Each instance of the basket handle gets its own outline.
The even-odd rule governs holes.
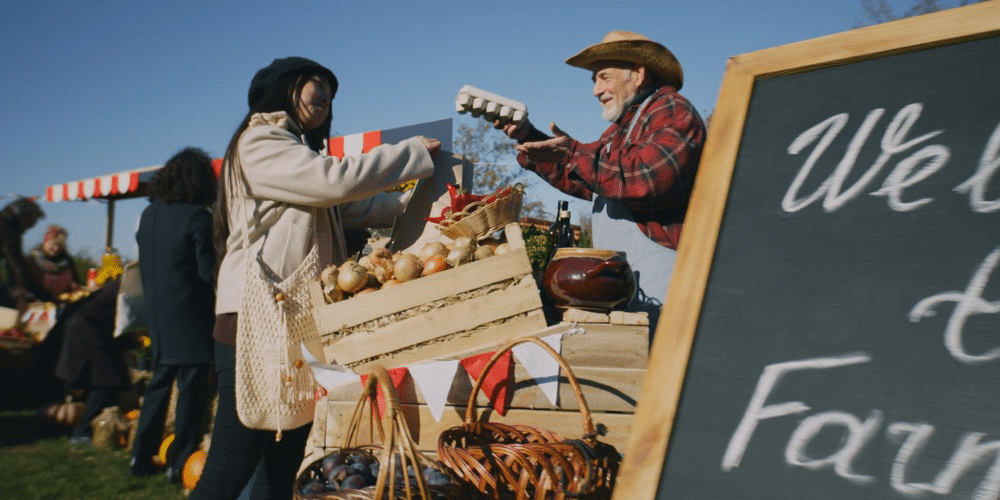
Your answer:
[[[465,416],[465,425],[471,425],[476,422],[475,411],[477,396],[486,375],[504,353],[510,350],[515,346],[522,343],[533,343],[541,347],[547,352],[559,363],[574,391],[581,412],[584,431],[584,438],[591,438],[596,436],[589,408],[583,395],[578,382],[572,370],[562,357],[550,346],[539,338],[534,336],[520,337],[512,341],[493,355],[477,379],[471,392]]]
[[[417,470],[421,463],[420,456],[404,416],[401,411],[401,402],[387,370],[382,365],[377,365],[372,368],[355,409],[345,441],[344,448],[350,448],[359,431],[361,422],[364,418],[366,405],[369,407],[368,415],[377,408],[378,388],[382,387],[382,393],[386,403],[384,412],[380,419],[374,419],[373,426],[377,425],[378,433],[383,445],[381,455],[379,459],[380,467],[373,498],[382,498],[385,491],[396,491],[397,480],[393,474],[397,460],[402,461],[403,474],[406,475],[407,464],[412,464]],[[422,474],[417,473],[415,485],[423,499],[431,499],[428,486]],[[412,498],[408,476],[402,479],[406,485],[406,498]],[[389,429],[388,435],[384,429]]]

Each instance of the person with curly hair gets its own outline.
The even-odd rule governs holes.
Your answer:
[[[156,472],[152,462],[162,438],[172,389],[176,381],[178,390],[174,431],[174,451],[166,470],[167,482],[179,483],[184,462],[199,447],[204,429],[204,416],[211,396],[209,383],[213,358],[214,292],[215,254],[213,244],[212,217],[208,208],[215,202],[217,185],[210,156],[200,149],[188,147],[175,154],[156,174],[146,189],[150,203],[142,213],[136,237],[139,253],[139,267],[143,291],[142,312],[149,332],[153,375],[145,391],[128,472],[134,476],[144,476]]]

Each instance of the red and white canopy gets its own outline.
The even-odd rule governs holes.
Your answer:
[[[97,198],[108,199],[131,198],[145,196],[145,185],[163,165],[157,165],[87,179],[52,185],[47,188],[44,198],[47,202],[79,201]],[[339,157],[361,155],[384,143],[395,143],[417,134],[437,138],[442,141],[442,149],[451,150],[451,119],[446,119],[392,129],[378,130],[329,138],[328,155]],[[222,159],[212,161],[217,173],[221,167]]]

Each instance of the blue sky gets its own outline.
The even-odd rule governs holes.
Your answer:
[[[606,127],[587,72],[564,64],[565,59],[617,28],[641,33],[669,47],[685,69],[684,93],[706,117],[714,107],[728,57],[849,30],[865,15],[860,0],[717,0],[523,1],[491,2],[469,1],[261,1],[9,0],[0,4],[0,66],[3,70],[0,104],[0,195],[42,195],[48,185],[162,163],[183,146],[199,146],[218,158],[246,109],[246,90],[254,72],[275,58],[293,55],[308,57],[328,66],[339,77],[340,89],[333,105],[335,136],[452,118],[457,126],[473,119],[454,111],[455,93],[466,83],[526,103],[531,120],[541,128],[553,121],[577,140],[594,141]],[[69,249],[98,256],[104,245],[106,205],[96,202],[41,203],[48,216],[24,237],[26,248],[39,243],[46,224],[57,223],[70,229]],[[135,258],[134,229],[145,199],[117,202],[113,244],[126,257]],[[554,207],[558,193],[534,184],[538,196]],[[573,203],[574,212],[588,211],[588,203]],[[913,2],[893,0],[898,12]]]

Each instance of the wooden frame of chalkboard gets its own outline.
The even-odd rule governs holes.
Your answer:
[[[705,332],[720,325],[761,324],[753,312],[739,311],[751,317],[729,318],[730,312],[712,304],[730,304],[734,301],[725,294],[761,293],[757,290],[727,290],[728,283],[712,281],[721,278],[726,256],[758,253],[757,258],[739,262],[736,267],[754,269],[730,272],[740,274],[739,284],[769,280],[771,275],[781,275],[775,280],[789,280],[796,275],[795,266],[809,261],[810,252],[822,252],[829,247],[834,258],[848,252],[853,262],[872,268],[889,267],[882,261],[868,262],[864,253],[854,254],[854,247],[868,247],[895,240],[897,232],[892,224],[901,223],[907,232],[916,214],[929,214],[928,205],[943,214],[943,225],[969,228],[968,234],[996,233],[998,207],[993,206],[967,217],[960,215],[961,206],[971,214],[970,205],[984,204],[982,189],[997,168],[996,149],[1000,149],[1000,114],[995,103],[1000,100],[998,72],[1000,52],[993,51],[1000,33],[1000,1],[991,1],[851,31],[733,57],[729,60],[700,166],[672,281],[651,349],[650,363],[639,402],[633,429],[613,496],[614,500],[723,498],[828,498],[808,488],[830,489],[845,488],[846,493],[831,498],[899,498],[929,492],[945,495],[952,493],[943,472],[936,476],[929,471],[922,471],[925,481],[900,479],[909,469],[901,469],[898,447],[888,458],[888,463],[870,467],[869,474],[842,470],[862,466],[844,459],[843,447],[826,462],[817,459],[810,463],[781,464],[772,468],[764,468],[746,483],[736,483],[737,491],[725,491],[726,486],[715,485],[727,481],[742,455],[730,456],[736,426],[746,433],[748,407],[753,405],[751,395],[758,396],[767,373],[749,371],[741,376],[735,367],[731,378],[725,377],[728,366],[699,379],[695,371],[700,357],[706,366],[715,361],[727,365],[731,359],[756,356],[756,332],[751,328],[718,344],[734,344],[728,348],[738,353],[713,360],[716,337],[725,339],[725,334],[712,336]],[[945,252],[956,246],[970,255],[952,259],[949,255],[946,264],[934,261],[932,270],[918,270],[914,267],[879,276],[874,283],[850,282],[856,289],[846,292],[863,296],[867,288],[877,288],[899,276],[914,276],[925,272],[949,284],[937,284],[940,290],[961,289],[979,264],[994,246],[1000,253],[1000,238],[985,237],[988,241],[965,241],[966,233],[961,233],[963,244],[931,241],[930,252]],[[962,188],[949,183],[947,193],[910,190],[904,196],[901,189],[917,185],[919,178],[928,177],[947,157],[931,143],[957,140],[951,130],[940,133],[934,123],[925,123],[933,116],[949,121],[948,111],[934,111],[935,106],[963,112],[955,127],[969,127],[957,135],[969,140],[959,142],[950,149],[952,170],[962,168],[969,174],[979,171],[980,189],[978,196],[972,177],[965,184],[965,196],[960,203],[951,201]],[[891,422],[895,414],[911,417],[904,412],[878,408],[886,398],[873,388],[873,395],[865,401],[874,409],[866,418],[864,411],[829,411],[826,415],[851,430],[876,425],[876,420],[883,419],[877,440],[886,441],[894,431],[897,439],[917,435],[915,422],[910,429],[905,422]],[[847,158],[854,149],[858,166],[850,178],[845,176],[816,188],[817,196],[806,199],[809,179],[800,184],[797,194],[789,185],[793,176],[801,180],[810,169],[802,167],[819,157],[822,139],[830,139],[828,156]],[[808,406],[801,401],[769,406],[757,400],[759,410],[785,415],[794,421],[788,424],[800,438],[813,436],[808,427],[816,434],[824,422],[804,410]],[[835,356],[819,359],[830,367],[858,364],[873,365],[885,358],[870,359],[883,353],[866,354],[865,349],[852,350],[851,342],[857,338],[846,335],[827,346]],[[907,360],[927,361],[931,366],[924,371],[944,370],[946,376],[960,376],[966,364],[957,361],[952,341],[952,357],[944,352],[945,361],[936,361],[942,354],[914,347],[904,360],[884,369],[888,373],[906,365]],[[805,238],[815,243],[788,252],[791,271],[772,272],[774,267],[783,267],[781,256],[773,257],[766,251],[771,237],[788,239],[780,232],[794,228],[807,232]],[[883,177],[892,172],[881,190],[877,181],[862,193],[877,196],[859,197],[846,193],[866,182],[859,172],[867,165],[879,162],[879,138],[884,156],[893,148],[910,150],[893,158],[881,173]],[[769,161],[751,158],[757,140],[774,142],[771,149],[795,160],[800,177],[781,172],[777,160],[773,169]],[[685,430],[684,424],[693,429],[692,434],[723,434],[730,447],[699,450],[697,443],[680,447],[678,443]],[[969,76],[949,76],[942,89],[937,80],[950,64],[967,64],[961,60],[965,53],[981,53],[985,51],[992,59],[979,60],[983,67],[970,68]],[[759,189],[754,183],[766,183],[773,171],[776,176],[784,175],[785,199],[763,199],[767,207],[755,206],[752,200],[762,193],[771,193],[765,187]],[[780,363],[768,365],[770,351],[786,351],[786,345],[797,341],[812,342],[808,334],[792,335],[786,332],[781,339],[767,341],[759,368],[785,366]],[[757,415],[761,420],[750,422],[750,449],[744,462],[755,459],[753,446],[766,441],[764,416]],[[709,400],[714,397],[734,404],[737,409],[726,422],[727,427],[711,428],[717,415],[729,411],[720,404],[717,413]],[[759,313],[774,325],[788,323],[782,316],[790,312],[778,303],[764,301],[767,312]],[[963,487],[976,492],[968,498],[999,498],[992,495],[998,486],[966,479],[970,484]],[[824,288],[826,283],[817,284],[807,273],[788,295],[809,296],[813,286]],[[952,315],[951,308],[941,305],[938,309],[938,337],[933,345],[945,351],[948,340],[941,342],[941,324]],[[978,398],[988,400],[995,394],[1000,395],[1000,382],[992,386],[969,386]],[[778,493],[754,494],[752,484],[783,483]],[[879,305],[900,301],[897,288],[920,288],[924,283],[917,281],[911,286],[889,288],[891,297],[878,301]],[[797,474],[801,471],[810,477],[824,477],[813,484],[799,486],[800,476],[781,478],[787,471]],[[926,102],[894,101],[909,98],[908,93],[921,91],[923,87],[932,95]],[[972,98],[962,85],[982,85],[973,88],[976,92],[985,91],[986,98],[971,104],[964,101]],[[851,396],[841,396],[835,387],[809,386],[844,398],[844,404],[853,403],[852,397],[863,390],[854,389]],[[999,381],[996,358],[988,357],[985,376]],[[785,222],[807,213],[814,218],[810,224],[785,227]],[[910,257],[910,253],[890,244],[884,250],[900,261]],[[930,320],[921,321],[914,307],[906,324],[930,328]],[[955,432],[938,462],[952,464],[946,454],[957,448]],[[809,302],[805,306],[815,308],[813,316],[828,315],[832,312],[821,303]],[[671,463],[702,463],[676,473],[670,472]],[[806,358],[811,352],[808,347],[781,353],[790,359],[796,354]],[[879,326],[878,335],[868,334],[865,338],[877,338],[883,331],[895,328],[895,322]],[[907,249],[922,246],[920,238],[906,237]],[[809,456],[824,453],[799,449],[803,462],[809,462]],[[985,409],[997,421],[997,403],[988,403]],[[837,100],[844,103],[844,113],[840,114],[828,104]],[[905,402],[892,402],[901,407],[919,400],[920,396],[911,394]],[[1000,347],[991,351],[981,348],[976,353],[1000,357]],[[877,222],[883,212],[893,214],[884,227]],[[841,215],[854,218],[849,224],[839,224],[835,218]],[[840,125],[844,132],[834,142],[832,130]],[[834,312],[837,322],[841,316],[853,316],[853,311]],[[995,424],[991,424],[991,439],[1000,440]],[[864,461],[865,469],[887,456]],[[787,252],[780,240],[775,246],[775,253]],[[1000,269],[990,287],[1000,286]],[[790,440],[784,453],[793,456],[793,446]],[[693,459],[702,454],[713,454],[702,462]],[[917,383],[936,387],[932,378]],[[961,151],[975,152],[967,162]],[[958,92],[942,92],[956,85],[962,89]],[[891,388],[878,388],[890,394],[901,392]],[[991,288],[992,300],[1000,298],[995,288]],[[830,185],[833,181],[841,191],[840,197]],[[917,66],[913,73],[905,73],[906,66]],[[827,201],[818,199],[825,186]],[[865,98],[868,91],[879,95],[874,99]],[[854,241],[854,245],[842,245],[844,238]],[[1000,175],[996,175],[991,185],[1000,184]],[[842,272],[834,269],[832,277],[837,278]],[[862,453],[855,449],[852,458],[857,458]],[[841,445],[852,440],[841,436]],[[931,64],[923,64],[922,58],[930,58]],[[711,493],[699,492],[699,484]],[[840,159],[841,167],[852,162]],[[997,193],[995,186],[990,193],[994,199]],[[757,434],[753,434],[754,425],[760,425]],[[968,83],[978,78],[984,79],[979,83]],[[761,229],[749,233],[749,226]],[[818,226],[817,234],[807,233]],[[802,272],[808,273],[811,268],[808,264]],[[683,486],[673,484],[683,478]],[[878,100],[892,101],[883,106]],[[963,389],[969,380],[961,379]],[[743,201],[734,203],[741,193]],[[940,425],[944,435],[948,426]],[[819,169],[822,158],[813,166]],[[842,346],[844,352],[837,351],[835,346]],[[783,457],[779,455],[774,460],[780,463]],[[859,130],[868,130],[869,138]],[[940,251],[941,244],[951,245]],[[815,98],[818,90],[824,97]],[[850,101],[855,95],[859,104]],[[964,280],[961,286],[951,283]],[[828,164],[827,170],[838,170]],[[963,44],[971,44],[968,52]],[[925,310],[927,317],[934,312]]]

